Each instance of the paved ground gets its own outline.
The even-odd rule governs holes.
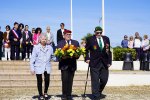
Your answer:
[[[150,86],[139,86],[141,87],[135,86],[132,86],[128,87],[106,87],[104,91],[104,94],[108,95],[107,96],[104,100],[150,100]],[[0,100],[38,100],[37,97],[37,90],[35,89],[26,89],[28,88],[24,89],[23,88],[17,89],[13,88],[9,89],[4,88],[0,88]],[[49,94],[51,94],[51,96],[50,100],[61,100],[60,97],[61,92],[58,91],[54,91],[49,89]],[[73,94],[77,94],[72,98],[75,100],[82,100],[81,94],[82,94],[80,90],[78,91],[74,91]],[[86,100],[92,100],[88,97],[86,97]],[[86,92],[89,94],[90,94],[90,91]]]

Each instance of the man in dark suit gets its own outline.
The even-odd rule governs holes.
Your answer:
[[[11,60],[16,60],[14,59],[19,60],[20,48],[20,40],[22,36],[23,35],[19,32],[18,27],[18,23],[16,22],[14,23],[14,27],[10,32],[9,37],[11,48]],[[16,52],[16,56],[15,54]]]
[[[61,60],[59,62],[59,70],[61,70],[62,86],[62,94],[63,92],[62,100],[72,100],[71,94],[72,92],[72,87],[74,75],[75,71],[77,67],[77,64],[76,59],[79,59],[77,58],[61,58]],[[64,39],[59,42],[57,46],[57,48],[63,48],[66,44],[70,45],[74,45],[75,47],[79,47],[79,42],[75,40],[72,40],[71,37],[71,31],[67,30],[65,30],[64,33]]]
[[[63,36],[63,34],[64,30],[67,30],[65,29],[64,28],[65,24],[63,23],[60,24],[61,30],[60,28],[57,32],[57,45],[58,43],[58,42],[64,39]]]
[[[30,31],[28,30],[29,26],[27,25],[25,25],[25,30],[23,31],[22,38],[22,50],[23,48],[22,53],[22,60],[25,60],[26,56],[26,52],[27,53],[27,57],[29,60],[31,46],[32,40],[32,35]]]
[[[3,32],[1,30],[1,26],[0,28],[0,60],[2,60],[2,45],[3,43],[2,44],[3,38]]]
[[[99,99],[104,98],[104,94],[103,96],[102,92],[108,80],[109,73],[108,69],[111,65],[112,59],[111,60],[110,43],[109,38],[107,36],[103,36],[102,33],[102,28],[98,26],[97,28],[96,26],[94,33],[95,31],[95,35],[94,35],[91,37],[87,39],[86,50],[86,55],[85,60],[88,64],[89,63],[91,78],[91,83],[93,99],[91,100],[101,100]],[[90,51],[90,55],[89,53]]]

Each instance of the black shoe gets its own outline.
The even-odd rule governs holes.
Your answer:
[[[98,97],[95,97],[91,100],[100,100],[102,98]]]
[[[40,96],[39,99],[40,100],[44,100],[44,96]]]
[[[64,94],[61,98],[61,100],[67,100],[67,96],[65,95]]]
[[[67,100],[73,100],[72,97],[73,96],[67,96]]]
[[[106,97],[106,95],[105,94],[101,94],[100,97],[100,99],[102,99]]]

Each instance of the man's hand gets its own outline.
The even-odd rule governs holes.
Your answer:
[[[87,62],[89,65],[90,61],[91,60],[86,60],[86,64]]]
[[[28,44],[28,42],[25,43]]]
[[[108,68],[112,65],[108,64],[107,64]]]
[[[15,37],[14,40],[14,41],[18,41]]]
[[[31,45],[33,45],[32,41],[30,41]]]
[[[34,75],[35,73],[35,71],[31,71],[31,74]]]
[[[11,41],[7,40],[5,41],[8,43]]]

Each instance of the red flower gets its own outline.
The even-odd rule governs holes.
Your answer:
[[[109,49],[109,44],[106,44],[106,49]]]
[[[97,46],[95,45],[93,47],[95,51],[97,48]]]

